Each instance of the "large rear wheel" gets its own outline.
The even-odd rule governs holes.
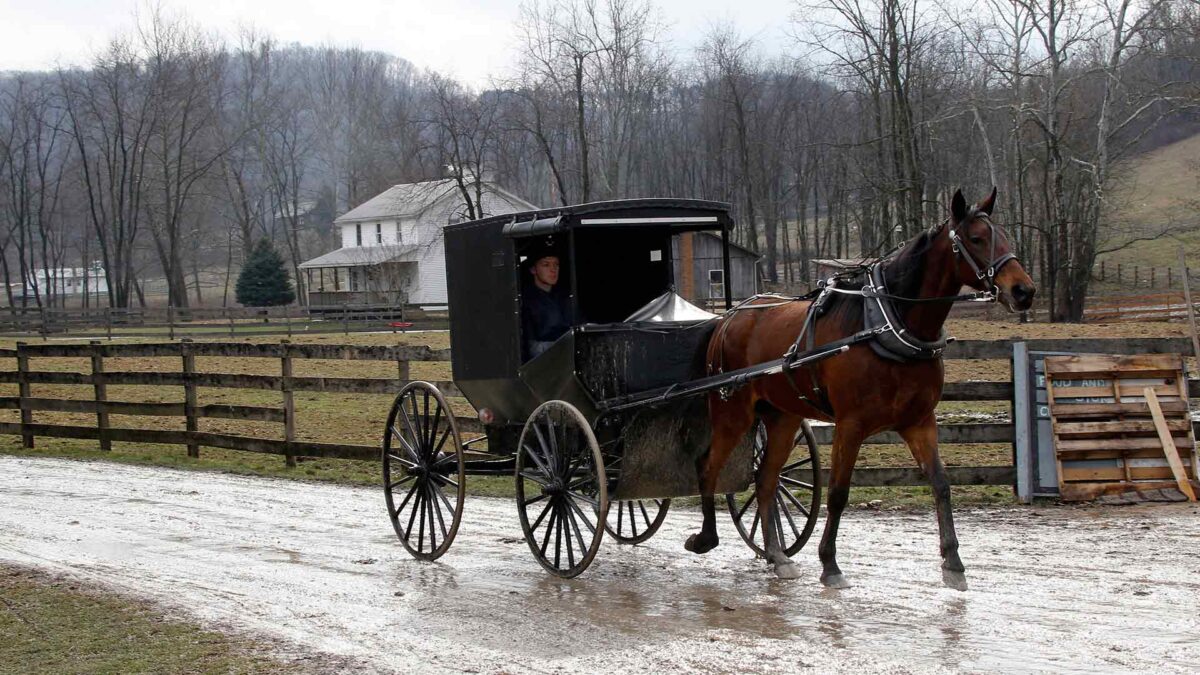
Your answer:
[[[800,551],[809,539],[817,522],[821,497],[819,448],[806,420],[795,438],[792,454],[781,471],[775,497],[775,511],[774,524],[780,534],[780,542],[786,555],[791,556]],[[753,485],[748,494],[727,494],[727,504],[736,528],[743,539],[759,556],[765,556],[765,533]],[[753,465],[756,479],[766,447],[766,426],[759,420],[752,431],[754,438]]]
[[[401,542],[414,557],[425,560],[434,560],[446,552],[455,538],[461,519],[465,494],[465,471],[461,438],[451,411],[440,391],[428,382],[414,381],[403,388],[393,403],[385,428],[382,453],[383,482],[389,517]]]
[[[603,460],[595,435],[583,415],[571,404],[556,400],[546,402],[537,408],[527,421],[520,437],[515,476],[518,513],[527,544],[540,564],[552,574],[566,578],[577,576],[589,566],[598,551],[608,511],[607,482]]]

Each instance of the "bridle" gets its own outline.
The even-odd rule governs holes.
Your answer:
[[[1000,297],[994,280],[996,275],[1004,265],[1018,257],[1012,251],[996,257],[997,232],[989,214],[978,209],[972,209],[964,219],[950,227],[948,234],[953,252],[964,260],[976,275],[978,279],[984,282],[988,293],[992,295],[994,300]],[[991,245],[989,255],[990,261],[985,267],[981,267],[975,258],[967,249],[961,237],[958,233],[958,229],[965,223],[969,223],[976,219],[980,219],[988,226]]]

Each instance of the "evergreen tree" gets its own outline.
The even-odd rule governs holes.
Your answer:
[[[236,284],[236,300],[243,305],[257,307],[285,305],[292,303],[295,297],[289,274],[283,259],[267,239],[261,239],[256,243],[241,272]]]

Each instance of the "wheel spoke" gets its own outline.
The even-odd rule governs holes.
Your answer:
[[[545,494],[540,494],[534,497],[523,501],[521,505],[525,507],[547,498]]]
[[[569,508],[566,513],[568,517],[572,532],[575,536],[582,557],[586,555],[588,548],[585,544],[582,535],[582,529],[579,525],[573,508]],[[570,506],[575,507],[572,503]],[[573,562],[571,567],[574,567]]]
[[[649,516],[647,512],[643,501],[639,500],[637,503],[643,517],[646,527],[649,528],[653,521]]]
[[[442,415],[442,407],[435,398],[435,406],[434,416],[429,428],[429,443],[432,449],[434,445],[434,439],[438,437],[438,430],[440,427]],[[439,444],[432,451],[433,453],[430,458],[432,460],[440,449],[441,445]],[[441,440],[444,444],[445,435],[443,434]]]
[[[547,524],[547,529],[540,548],[540,556],[544,559],[546,556],[546,552],[553,529],[554,514],[557,514],[556,500],[553,499],[549,502],[551,517]],[[534,529],[536,528],[531,528],[531,533]]]
[[[412,458],[412,462],[420,462],[420,458],[419,455],[415,449],[404,436],[402,432],[393,425],[392,425],[391,430],[397,439]]]
[[[530,533],[534,532],[545,517],[551,510],[553,504],[553,500],[549,500],[546,504],[541,512],[530,528]]]
[[[403,429],[408,432],[408,439],[412,443],[407,445],[408,449],[414,453],[414,460],[419,462],[421,458],[419,450],[421,443],[417,433],[417,427],[410,418],[402,403],[399,409],[404,421]],[[401,435],[402,440],[404,435]]]
[[[534,450],[533,446],[528,443],[524,443],[521,447],[529,456],[538,467],[547,480],[554,476],[549,467],[546,466],[546,462],[542,460]],[[546,485],[548,483],[542,483],[542,485]]]
[[[628,506],[630,516],[629,514],[630,529],[633,537],[637,537],[638,533],[636,525],[636,517],[634,511],[633,500],[626,502]]]
[[[400,514],[416,492],[420,484],[421,483],[414,483],[413,487],[409,491],[405,498],[392,516],[394,519],[398,518]],[[411,530],[411,522],[409,527]]]
[[[420,506],[420,515],[418,527],[419,538],[417,547],[418,551],[423,551],[425,526],[426,509],[428,505],[428,499],[426,493],[426,489],[423,487],[421,496],[419,494]]]
[[[444,541],[446,530],[443,516],[441,512],[441,505],[439,501],[435,499],[433,493],[435,488],[431,482],[429,488],[430,495],[429,499],[430,505],[429,512],[430,510],[430,528],[431,548],[436,550],[436,546],[434,538],[435,531],[435,515],[438,526],[439,525],[441,535]]]
[[[573,549],[571,539],[571,532],[570,523],[568,520],[569,509],[564,509],[563,513],[561,516],[562,526],[566,531],[563,535],[565,546],[567,552],[568,566],[568,570],[575,567]]]
[[[413,503],[409,520],[408,525],[405,531],[406,533],[405,537],[410,540],[412,530],[418,510],[419,504],[421,501],[421,495],[417,494],[417,501]],[[414,492],[423,485],[420,481],[414,485]]]
[[[806,519],[810,514],[809,510],[788,490],[780,488],[780,491],[805,515]]]
[[[623,536],[623,519],[624,509],[622,508],[622,504],[618,501],[617,526],[617,531],[619,536]]]
[[[799,541],[802,535],[800,530],[797,526],[793,517],[789,510],[784,503],[782,498],[777,496],[777,511],[780,511],[786,518],[795,536],[797,541]]]
[[[387,486],[389,491],[394,491],[398,487],[407,482],[413,480],[417,477],[414,475],[408,475],[401,479],[391,483]]]
[[[520,475],[521,477],[529,480],[543,487],[549,487],[550,483],[526,471],[522,471]]]
[[[407,468],[416,468],[417,465],[413,462],[405,458],[395,455],[389,453],[387,456],[389,459],[400,463]]]
[[[761,515],[760,510],[756,510],[749,536],[750,540],[754,541],[760,520]]]
[[[801,481],[786,476],[780,475],[780,481],[788,485],[810,490],[814,489],[812,484]]]
[[[551,421],[548,414],[545,418],[550,446],[546,447],[549,454],[548,462],[555,471],[549,475],[557,475],[558,471],[562,469],[562,460],[558,442],[557,434],[552,419]]]
[[[595,533],[596,529],[595,525],[589,520],[583,510],[569,498],[567,500],[569,505],[588,528],[590,532]]]
[[[789,473],[802,466],[811,463],[812,461],[811,457],[807,457],[787,465],[781,469],[780,473],[785,474]]]
[[[457,489],[458,485],[457,481],[452,479],[447,476],[437,473],[430,473],[429,476],[432,479],[440,481]]]
[[[453,429],[448,423],[446,428],[442,433],[437,444],[433,452],[433,457],[436,457],[442,450],[447,440],[452,434]],[[445,456],[449,457],[455,457],[456,453],[452,453]],[[441,409],[439,406],[438,412],[440,413]]]
[[[741,508],[737,514],[736,520],[741,521],[744,515],[749,508],[755,501],[755,495],[752,493],[748,498],[745,504]]]
[[[455,509],[448,499],[438,486],[431,483],[431,487],[433,491],[439,499],[435,504],[439,501],[445,505],[447,512],[453,516]],[[439,504],[438,508],[439,514],[439,519],[441,516],[441,508]],[[445,534],[445,527],[443,523],[443,534]]]
[[[561,559],[562,529],[561,524],[561,519],[562,515],[561,508],[556,507],[553,525],[556,531],[555,542],[555,549],[554,566],[560,569]]]

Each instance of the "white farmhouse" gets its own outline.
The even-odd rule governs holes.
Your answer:
[[[299,267],[305,277],[310,306],[432,304],[445,304],[447,299],[443,227],[466,219],[466,206],[455,179],[396,185],[334,220],[341,233],[342,248],[302,263]],[[482,216],[491,216],[520,211],[535,210],[536,206],[485,180],[482,192]]]

